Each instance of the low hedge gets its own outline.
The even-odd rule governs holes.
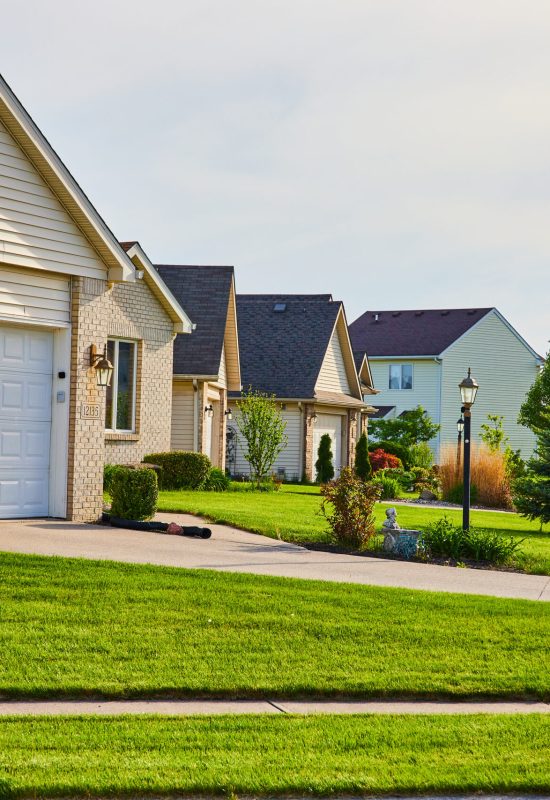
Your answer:
[[[172,451],[174,452],[155,453],[146,455],[142,461],[157,465],[161,468],[159,472],[158,481],[159,489],[164,490],[191,489],[199,488],[207,478],[212,468],[212,464],[207,456],[201,453],[182,451]]]
[[[146,468],[133,469],[125,467],[118,467],[111,478],[110,492],[112,499],[111,516],[131,520],[149,520],[156,514],[158,495],[158,485],[157,476],[154,470]]]

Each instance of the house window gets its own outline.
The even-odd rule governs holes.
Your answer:
[[[411,364],[396,365],[398,364],[389,366],[389,389],[394,390],[412,390],[413,376],[413,368]]]
[[[122,340],[108,340],[107,349],[108,358],[114,369],[111,384],[107,389],[105,426],[108,431],[135,432],[135,419],[137,346],[135,342]]]

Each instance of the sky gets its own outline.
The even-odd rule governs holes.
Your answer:
[[[344,301],[349,322],[367,310],[496,306],[541,355],[549,351],[550,323],[550,5],[547,0],[464,0],[459,4],[430,0],[163,0],[145,3],[140,0],[26,0],[24,4],[0,0],[3,29],[0,71],[119,239],[138,239],[154,263],[234,264],[238,292],[327,293]]]

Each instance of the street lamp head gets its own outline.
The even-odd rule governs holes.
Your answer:
[[[469,368],[467,377],[463,379],[459,386],[462,402],[466,409],[468,409],[474,404],[479,386],[476,380],[471,375],[471,369]]]
[[[462,434],[464,429],[464,420],[462,417],[458,420],[457,421],[457,430],[459,434]]]

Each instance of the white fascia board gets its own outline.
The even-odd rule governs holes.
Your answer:
[[[129,249],[127,253],[130,259],[136,258],[145,272],[147,277],[156,289],[163,303],[174,323],[174,333],[191,333],[197,327],[189,318],[173,294],[164,282],[139,243],[135,242]]]
[[[439,358],[438,354],[431,355],[410,355],[388,356],[369,356],[369,361],[382,361],[395,360],[400,361],[423,360],[433,360]]]
[[[129,259],[120,246],[118,241],[55,151],[0,74],[0,99],[25,140],[39,153],[40,157],[54,176],[63,186],[71,200],[85,217],[104,247],[108,249],[111,258],[108,266],[108,277],[110,281],[135,281],[135,271]],[[50,183],[40,166],[40,164],[34,164],[46,182]],[[34,162],[32,156],[27,152],[28,157]],[[70,206],[67,210],[72,217]],[[57,194],[53,185],[52,190]]]

